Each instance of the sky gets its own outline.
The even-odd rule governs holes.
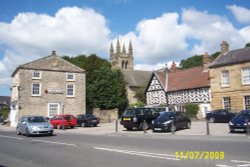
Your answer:
[[[112,42],[115,48],[118,37],[121,44],[127,48],[130,40],[133,46],[134,62],[136,70],[156,70],[171,64],[172,60],[178,62],[194,55],[200,55],[205,53],[212,54],[220,50],[220,45],[222,41],[228,41],[231,50],[243,48],[245,44],[250,42],[250,1],[246,0],[134,0],[0,0],[0,96],[11,96],[10,88],[12,83],[12,79],[11,75],[18,66],[46,56],[50,55],[52,50],[56,50],[57,56],[76,56],[80,54],[88,55],[94,53],[102,58],[109,59],[109,47]]]

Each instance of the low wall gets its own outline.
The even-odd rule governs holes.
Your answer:
[[[118,118],[118,109],[102,110],[98,108],[94,108],[92,113],[94,113],[92,114],[100,118],[100,122],[103,123],[113,122],[117,120]]]

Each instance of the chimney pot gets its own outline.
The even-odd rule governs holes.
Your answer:
[[[56,55],[56,51],[54,49],[52,52],[52,55],[56,56],[54,55]]]

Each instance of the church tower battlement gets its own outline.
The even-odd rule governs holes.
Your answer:
[[[122,50],[121,49],[120,43],[118,38],[117,40],[116,45],[116,51],[114,51],[113,43],[111,43],[110,48],[110,62],[113,69],[131,70],[133,70],[133,50],[131,40],[129,43],[128,52],[127,52],[124,44],[123,43]]]

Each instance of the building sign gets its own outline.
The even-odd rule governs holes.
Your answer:
[[[45,89],[45,93],[48,94],[64,94],[64,90],[62,90],[55,88],[47,88],[49,89]]]

